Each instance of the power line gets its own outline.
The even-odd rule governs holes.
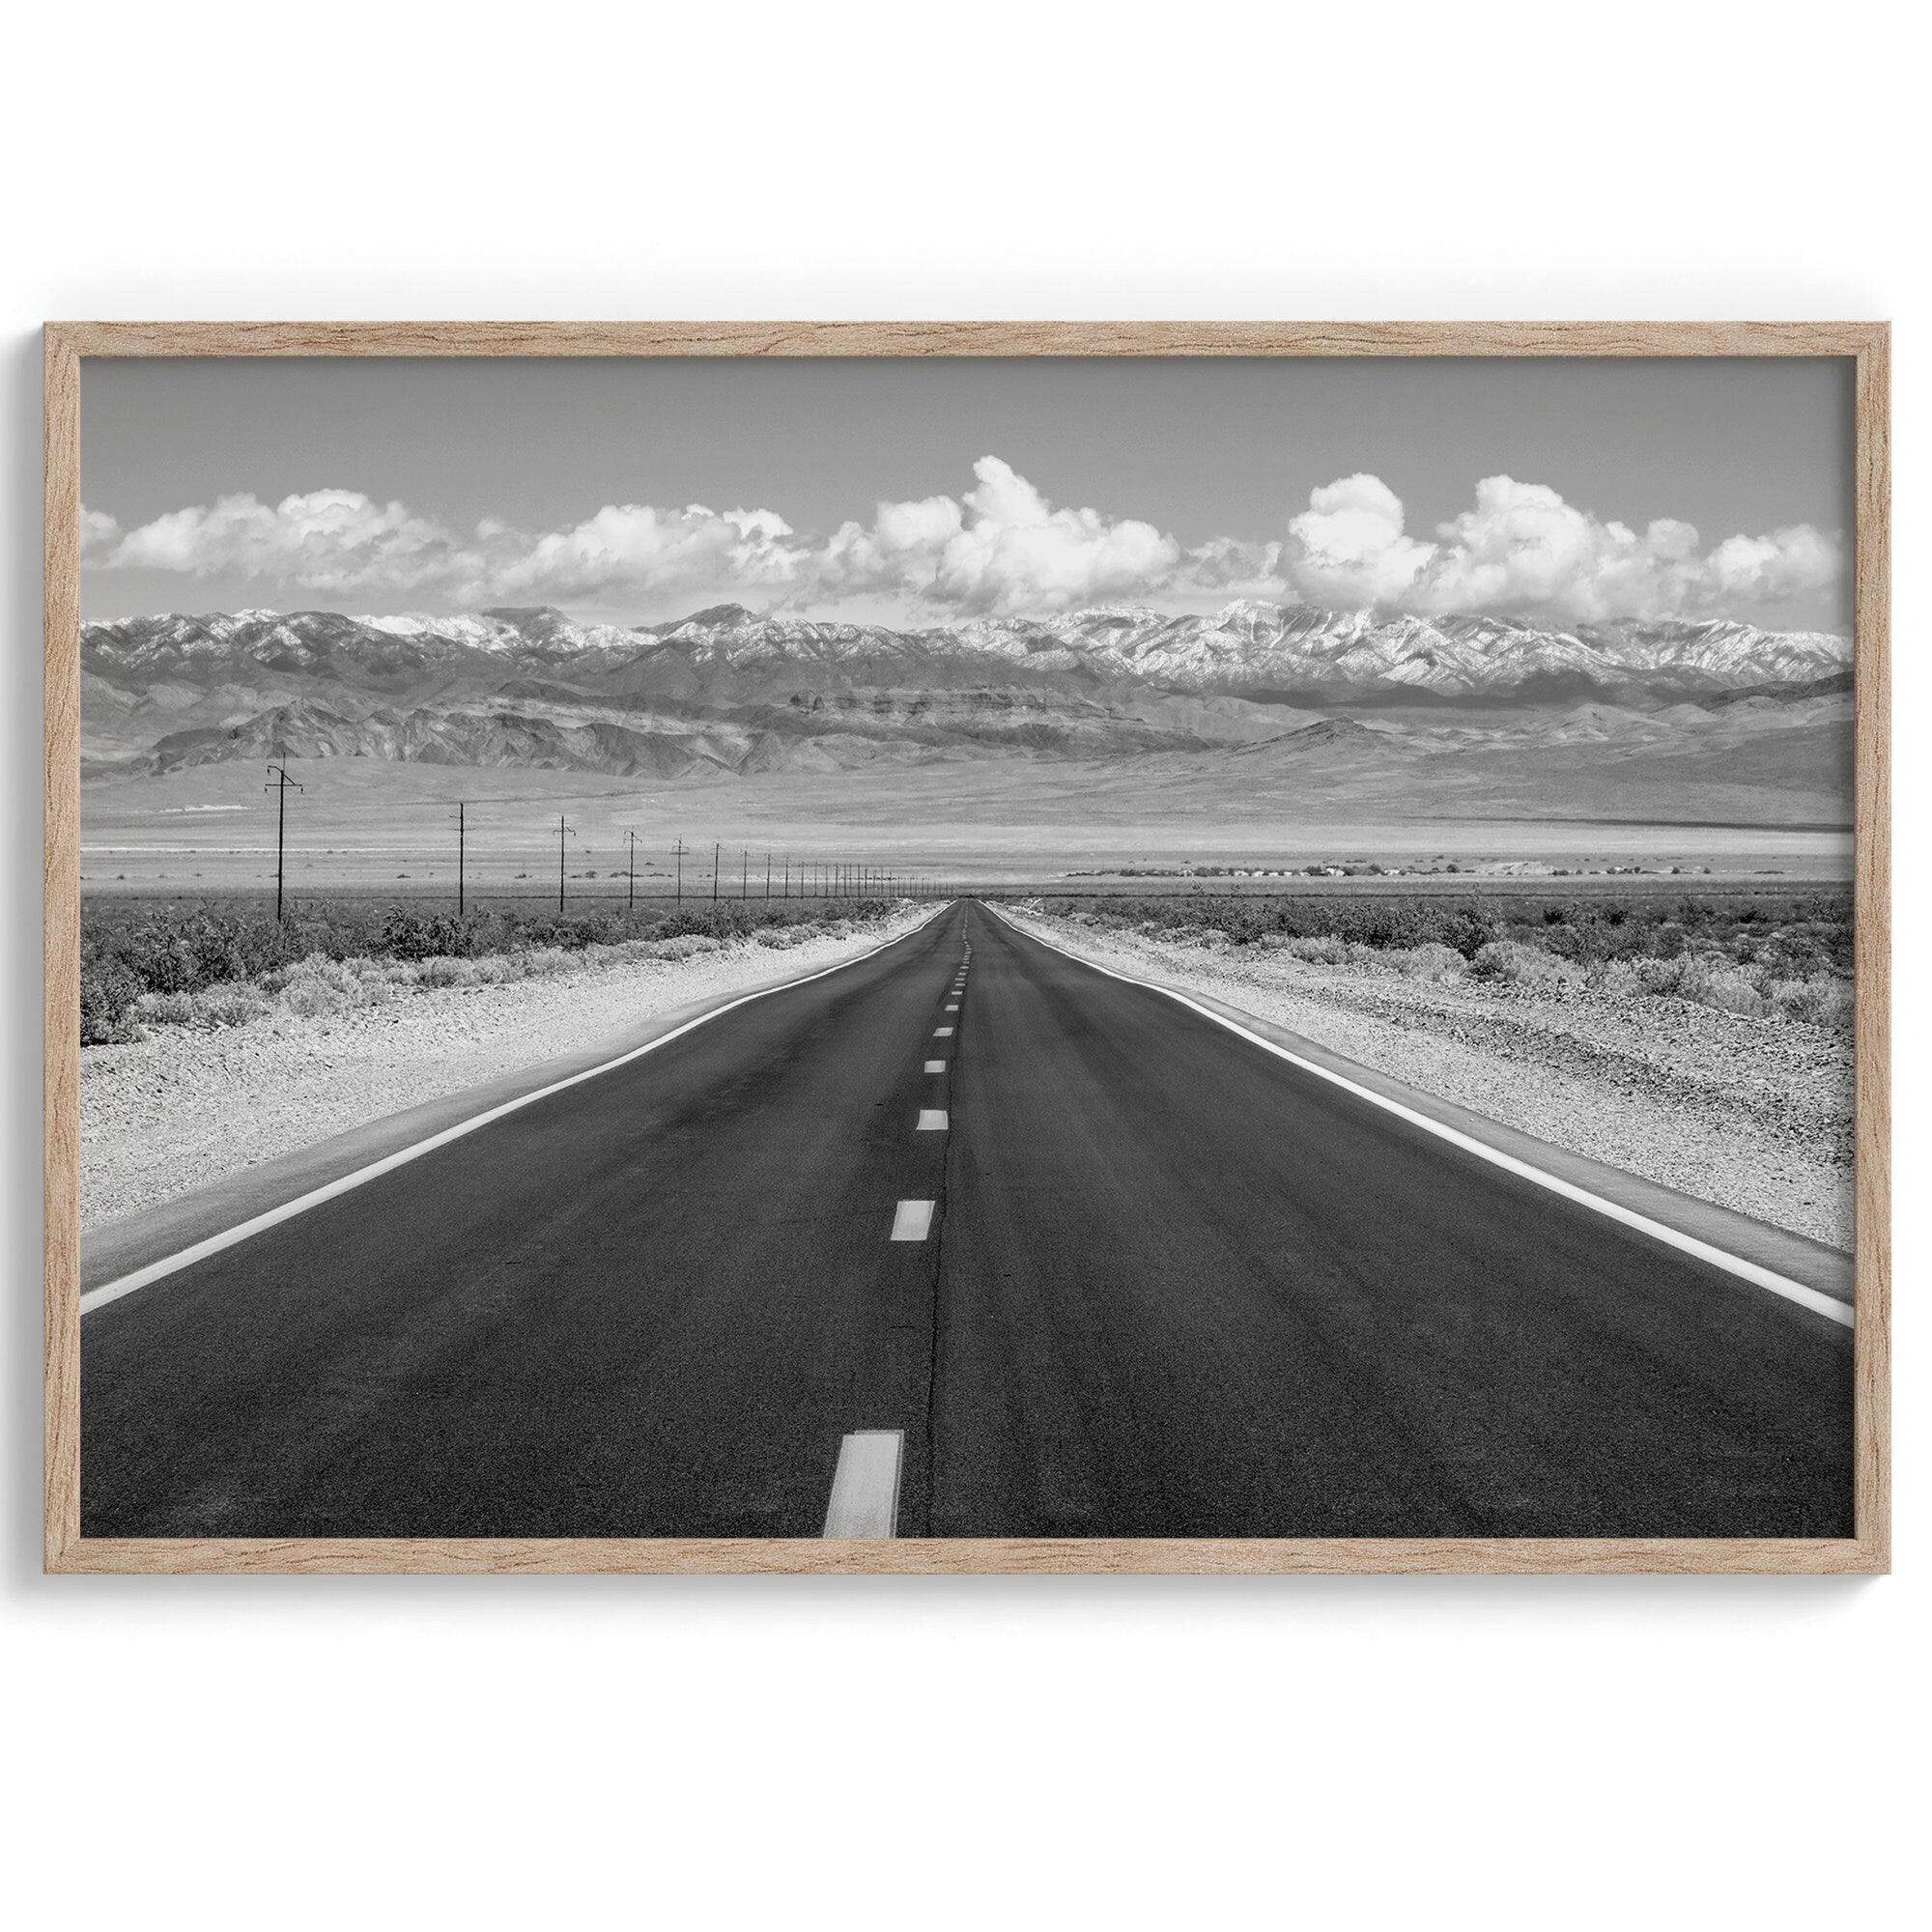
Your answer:
[[[275,775],[276,782],[264,785],[264,791],[276,790],[278,797],[277,823],[276,916],[278,924],[284,916],[284,848],[286,793],[291,786],[300,793],[305,787],[289,778],[284,767],[272,765],[267,768]]]

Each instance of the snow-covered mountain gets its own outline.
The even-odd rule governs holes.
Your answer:
[[[408,761],[547,765],[671,776],[699,768],[769,769],[1015,749],[1036,755],[1087,755],[1250,742],[1279,729],[1281,705],[1517,705],[1604,695],[1638,707],[1748,690],[1814,687],[1845,676],[1851,658],[1846,639],[1725,621],[1602,624],[1560,629],[1492,617],[1431,618],[1239,601],[1209,614],[1173,615],[1131,605],[915,629],[758,614],[732,604],[637,629],[581,625],[553,609],[499,609],[455,617],[255,611],[144,617],[83,627],[83,733],[91,766],[162,770],[227,757],[354,755]]]
[[[887,667],[992,672],[1006,667],[1153,681],[1182,689],[1238,691],[1346,686],[1462,695],[1508,692],[1538,677],[1581,676],[1603,685],[1659,684],[1682,690],[1813,681],[1849,666],[1850,641],[1829,633],[1771,631],[1728,620],[1611,623],[1558,630],[1505,618],[1391,615],[1245,601],[1209,614],[1171,615],[1139,607],[1105,607],[1039,619],[980,619],[923,629],[756,614],[736,604],[712,608],[672,623],[633,629],[578,625],[554,609],[494,610],[468,616],[347,616],[325,612],[169,615],[87,625],[83,646],[121,680],[190,667],[418,672],[513,665],[578,668],[597,678],[627,668],[678,662],[733,669]]]

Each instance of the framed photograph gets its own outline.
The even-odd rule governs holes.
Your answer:
[[[1888,1565],[1888,354],[1884,324],[71,324],[46,327],[46,1565],[56,1571],[1883,1571]]]

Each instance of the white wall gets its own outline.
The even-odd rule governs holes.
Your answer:
[[[1883,7],[1341,8],[156,8],[109,4],[17,14],[8,29],[0,336],[6,412],[5,930],[6,1258],[5,1822],[19,1833],[0,1888],[38,1925],[582,1921],[592,1909],[668,1923],[1239,1922],[1895,1925],[1926,1730],[1924,1320],[1925,1026],[1909,971],[1899,1021],[1899,1576],[1889,1581],[151,1581],[38,1576],[37,993],[39,322],[60,316],[1890,316],[1897,324],[1899,959],[1925,952],[1923,559],[1927,321],[1922,71]]]

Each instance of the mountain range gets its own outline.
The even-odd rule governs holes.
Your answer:
[[[1723,621],[1597,624],[1559,630],[1492,616],[1434,618],[1238,601],[1214,613],[1178,616],[1136,607],[1106,607],[1040,619],[980,619],[921,630],[755,614],[734,604],[635,629],[576,623],[554,609],[499,609],[455,618],[261,611],[148,617],[86,624],[82,638],[83,775],[152,776],[230,759],[351,756],[409,763],[541,767],[666,780],[721,773],[824,772],[1005,754],[1038,761],[1223,752],[1317,730],[1308,753],[1377,745],[1329,727],[1440,724],[1457,716],[1509,738],[1530,715],[1551,720],[1559,744],[1656,733],[1625,722],[1734,712],[1732,728],[1768,707],[1843,710],[1852,655],[1844,638]]]

